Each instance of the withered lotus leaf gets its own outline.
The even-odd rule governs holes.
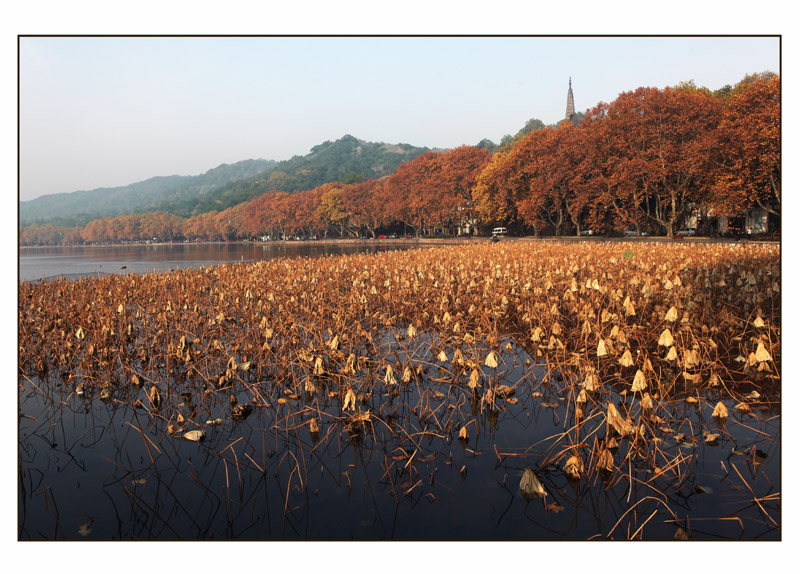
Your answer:
[[[637,370],[633,380],[632,387],[632,392],[641,392],[646,390],[647,386],[644,373],[640,370]]]
[[[674,339],[671,332],[667,327],[661,334],[658,340],[658,345],[660,346],[669,347],[673,347]]]
[[[580,479],[584,471],[584,467],[582,459],[577,455],[571,455],[564,465],[563,470],[564,474],[569,478],[575,480]]]
[[[597,374],[593,372],[588,372],[585,377],[582,385],[585,391],[590,392],[594,392],[598,390],[599,386],[599,382]]]
[[[496,355],[494,351],[490,351],[490,352],[486,358],[484,364],[489,367],[492,368],[497,368],[498,364]]]
[[[755,355],[756,360],[760,362],[772,361],[772,357],[765,347],[763,342],[759,342]]]
[[[468,384],[469,388],[474,389],[478,386],[478,384],[480,376],[479,372],[477,369],[473,369],[472,373],[471,373],[469,382]]]
[[[459,432],[458,437],[460,439],[466,440],[469,438],[469,434],[467,429],[466,426],[462,426]]]
[[[190,441],[197,442],[203,440],[206,436],[205,432],[199,428],[195,430],[187,431],[182,435],[182,439],[183,438]]]
[[[712,414],[712,417],[720,419],[724,419],[728,418],[728,410],[726,406],[720,401],[716,405]]]
[[[619,361],[619,364],[624,367],[630,367],[634,365],[634,362],[630,350],[626,349]]]
[[[520,492],[526,500],[532,500],[546,495],[545,489],[534,473],[529,467],[524,471],[519,488]]]
[[[149,399],[151,404],[154,409],[158,409],[161,403],[161,396],[159,392],[157,386],[153,385],[150,390],[149,395]]]
[[[393,385],[397,384],[396,378],[395,378],[393,369],[391,364],[387,364],[385,371],[384,382],[388,385]]]
[[[313,374],[317,376],[319,376],[324,375],[323,360],[321,356],[315,359],[314,367],[313,370]]]
[[[343,407],[343,411],[350,410],[355,410],[356,395],[352,389],[348,388],[346,392]]]
[[[612,453],[607,448],[603,448],[599,455],[597,460],[596,467],[599,470],[607,472],[613,472],[614,468],[614,464],[613,457]]]

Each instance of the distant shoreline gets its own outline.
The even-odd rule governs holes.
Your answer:
[[[399,238],[365,239],[343,238],[311,240],[246,241],[242,240],[228,241],[208,241],[137,243],[113,243],[69,245],[44,245],[28,246],[18,245],[19,250],[31,250],[52,248],[75,247],[90,248],[123,247],[128,246],[137,247],[150,246],[232,244],[275,245],[289,246],[294,245],[341,245],[348,244],[381,245],[413,244],[420,245],[457,245],[488,242],[492,239],[488,236],[473,236],[468,238],[462,237],[450,237],[432,238],[428,237],[414,238]],[[500,242],[521,241],[609,241],[657,242],[672,242],[674,238],[665,236],[619,237],[591,236],[570,236],[507,236],[502,238]],[[686,236],[681,241],[689,242],[737,242],[736,238],[722,238],[692,237]],[[739,242],[748,242],[743,237]]]

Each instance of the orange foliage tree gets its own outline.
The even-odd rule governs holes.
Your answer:
[[[468,222],[471,226],[475,219],[475,208],[473,198],[473,192],[478,176],[482,172],[492,157],[488,150],[470,146],[460,146],[441,154],[438,158],[441,168],[440,178],[436,183],[440,186],[436,195],[436,202],[439,206],[440,217],[448,218],[451,225],[455,223]]]
[[[441,165],[439,154],[431,151],[421,155],[410,162],[400,165],[394,174],[389,177],[384,187],[388,206],[394,218],[413,228],[417,236],[421,235],[428,226],[439,224],[442,220],[442,206],[435,202],[436,191],[441,187]]]
[[[676,89],[640,88],[634,91],[621,94],[608,108],[606,115],[602,120],[615,135],[615,148],[611,150],[616,174],[616,191],[620,202],[636,205],[647,217],[665,227],[669,236],[673,233],[674,226],[682,220],[689,203],[703,201],[708,195],[707,175],[710,167],[711,139],[707,136],[716,128],[722,107],[718,99],[702,93]]]
[[[366,230],[375,239],[377,227],[390,222],[391,216],[388,210],[384,195],[385,184],[388,177],[369,180],[363,182],[347,185],[342,188],[342,202],[347,213],[348,219],[353,227]]]
[[[745,85],[726,99],[716,136],[713,199],[715,204],[730,212],[735,212],[758,207],[780,216],[781,194],[781,136],[780,78],[775,76],[770,78],[761,77]]]

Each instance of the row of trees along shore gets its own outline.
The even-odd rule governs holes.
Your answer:
[[[713,92],[689,82],[663,89],[641,88],[620,94],[614,102],[597,104],[578,124],[569,121],[521,134],[492,153],[484,147],[463,146],[444,152],[428,152],[401,166],[390,176],[349,184],[327,183],[305,191],[290,193],[273,191],[219,212],[208,212],[187,219],[161,212],[120,216],[94,220],[82,228],[64,228],[44,224],[20,229],[20,244],[108,243],[149,240],[217,240],[268,237],[283,238],[299,235],[326,237],[374,236],[381,230],[398,229],[417,235],[452,233],[466,222],[477,222],[479,226],[514,225],[528,233],[578,234],[587,229],[603,232],[650,228],[664,229],[669,236],[683,221],[690,208],[699,206],[732,216],[757,207],[780,216],[780,78],[771,72],[748,76],[737,85]]]

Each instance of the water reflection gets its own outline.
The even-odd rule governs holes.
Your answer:
[[[312,257],[409,249],[412,244],[356,242],[349,243],[275,242],[231,242],[227,243],[190,243],[96,246],[78,246],[31,248],[21,248],[19,254],[19,280],[33,280],[63,275],[81,275],[111,273],[145,273],[229,262],[253,261],[284,257]]]

